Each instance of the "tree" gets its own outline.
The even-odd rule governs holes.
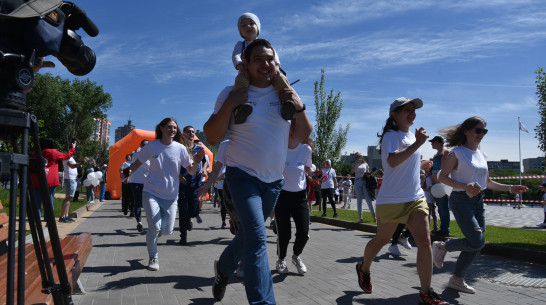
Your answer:
[[[316,123],[312,134],[312,138],[315,143],[315,150],[313,156],[313,162],[321,162],[327,159],[334,159],[339,157],[343,148],[345,147],[347,140],[347,135],[350,125],[348,123],[344,130],[340,123],[338,130],[336,127],[336,122],[340,117],[343,106],[343,102],[341,98],[341,93],[334,94],[333,89],[328,96],[324,90],[325,74],[324,69],[321,69],[321,81],[314,83],[315,87],[314,91],[316,114]]]
[[[54,77],[48,73],[35,75],[35,83],[30,93],[27,94],[27,110],[37,116],[40,130],[39,137],[51,137],[60,151],[66,151],[73,138],[77,139],[82,155],[92,157],[99,162],[108,162],[108,146],[102,145],[91,139],[96,125],[93,118],[107,118],[106,112],[113,106],[111,96],[102,89],[104,88],[87,79],[83,80],[77,79],[72,80],[62,79],[58,76]]]
[[[535,129],[536,134],[535,136],[539,141],[538,147],[542,152],[546,153],[546,74],[543,69],[544,68],[539,67],[535,73],[536,75],[536,93],[538,97],[538,102],[539,112],[541,119],[539,125]]]

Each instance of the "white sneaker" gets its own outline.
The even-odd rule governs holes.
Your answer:
[[[400,256],[401,254],[401,252],[399,250],[397,245],[391,245],[388,249],[388,250],[392,255],[396,256]]]
[[[537,226],[542,227],[546,227],[546,222],[542,222],[544,223],[538,223]]]
[[[285,261],[280,259],[279,259],[276,264],[276,269],[279,274],[287,274],[289,272]]]
[[[158,271],[159,267],[158,260],[158,258],[151,258],[149,261],[148,270],[153,271]]]
[[[401,236],[400,235],[399,242],[404,248],[409,250],[412,249],[412,245],[409,242],[408,238]]]
[[[445,248],[445,243],[439,241],[435,241],[434,243],[433,241],[432,247],[433,261],[435,266],[440,269],[443,267],[443,264],[447,251]]]
[[[305,265],[299,256],[292,256],[292,262],[296,267],[299,274],[302,275],[307,272],[307,269]]]
[[[467,284],[464,280],[463,278],[457,278],[454,276],[452,276],[449,281],[448,283],[448,287],[459,291],[471,294],[475,294],[475,289]]]

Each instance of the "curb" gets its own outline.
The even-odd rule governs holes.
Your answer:
[[[86,205],[74,211],[70,214],[70,217],[74,218],[78,218],[82,217],[82,215],[93,208],[99,204],[100,203],[94,202],[86,204]]]
[[[542,251],[525,249],[501,245],[487,243],[480,252],[481,255],[487,255],[496,256],[512,260],[543,265],[546,265],[546,252]],[[377,233],[377,225],[363,224],[354,222],[331,218],[311,215],[309,219],[313,222],[321,223],[344,228],[357,231],[361,231],[371,233]],[[446,241],[444,237],[431,235],[431,241]]]

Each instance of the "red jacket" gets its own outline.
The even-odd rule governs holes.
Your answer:
[[[55,187],[60,185],[59,180],[59,175],[58,162],[70,159],[76,151],[75,148],[71,148],[68,153],[62,153],[54,149],[42,149],[42,157],[48,161],[45,167],[48,185],[50,187]],[[38,180],[36,174],[32,174],[33,188],[39,188]],[[36,157],[36,153],[34,153],[32,157]]]

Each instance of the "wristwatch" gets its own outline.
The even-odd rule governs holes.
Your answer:
[[[302,112],[306,110],[306,106],[304,103],[303,106],[300,110],[296,110],[296,113],[298,113]]]

